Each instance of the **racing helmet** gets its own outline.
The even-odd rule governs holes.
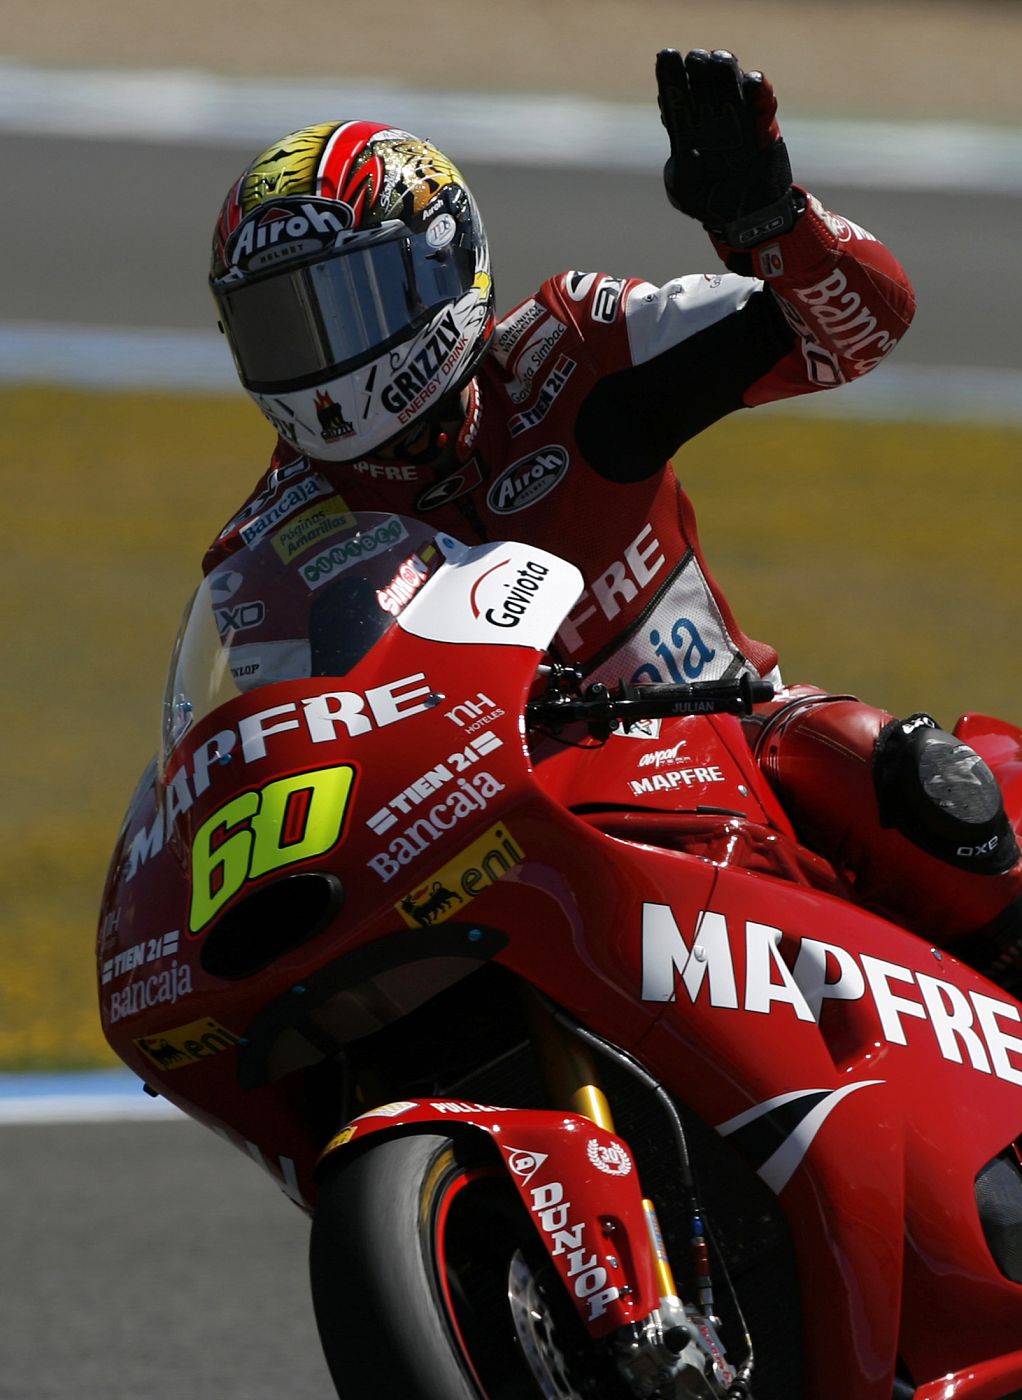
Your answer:
[[[247,166],[224,200],[214,233],[210,285],[242,385],[279,434],[307,456],[346,462],[370,453],[438,413],[470,379],[494,332],[493,295],[486,236],[474,199],[455,165],[434,146],[404,131],[368,121],[340,121],[305,127],[274,143]]]

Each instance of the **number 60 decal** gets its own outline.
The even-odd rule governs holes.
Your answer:
[[[246,883],[296,862],[320,856],[336,844],[341,834],[355,773],[350,765],[339,765],[272,781],[261,789],[240,794],[211,815],[196,831],[192,851],[192,894],[189,925],[192,934],[199,933]]]

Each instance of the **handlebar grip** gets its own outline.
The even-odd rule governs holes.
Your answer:
[[[639,684],[620,682],[613,698],[618,702],[652,704],[664,707],[663,713],[670,713],[669,706],[692,704],[692,712],[709,713],[718,707],[722,711],[740,710],[771,700],[776,692],[772,682],[744,672],[733,679],[707,682]],[[673,712],[685,713],[683,709]]]
[[[627,723],[646,718],[718,713],[748,714],[755,704],[771,700],[776,692],[771,682],[745,672],[733,679],[685,684],[655,683],[638,685],[621,681],[613,692],[603,684],[594,684],[584,695],[559,692],[529,701],[526,708],[527,721],[534,725],[551,724],[558,728],[575,721],[587,722],[592,732],[609,732],[616,722]]]
[[[760,678],[751,679],[749,687],[750,700],[753,704],[764,703],[773,699],[776,693],[776,688],[771,681]]]

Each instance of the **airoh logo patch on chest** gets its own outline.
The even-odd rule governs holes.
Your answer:
[[[527,509],[549,494],[565,478],[570,462],[569,455],[562,445],[549,445],[516,461],[497,477],[487,495],[487,506],[496,514],[512,514]]]

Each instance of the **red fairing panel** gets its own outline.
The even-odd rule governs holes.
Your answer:
[[[1004,1400],[1008,1396],[1017,1394],[1022,1388],[1022,1351],[1017,1351],[989,1362],[980,1362],[961,1371],[944,1376],[917,1389],[914,1400]]]
[[[684,1099],[745,1156],[782,1202],[809,1289],[803,1298],[810,1393],[856,1400],[890,1395],[889,1369],[898,1354],[916,1377],[959,1371],[972,1357],[1007,1356],[1018,1338],[1019,1287],[1000,1272],[989,1250],[973,1202],[975,1177],[1022,1124],[1021,1010],[968,969],[882,921],[840,903],[721,869],[704,911],[693,916],[690,902],[643,903],[643,1000],[665,1002],[665,1012],[642,1046],[646,1066],[677,1081],[684,1065]],[[784,1122],[773,1138],[763,1133],[763,1123],[779,1113]],[[719,1077],[722,1064],[730,1070],[738,1095]]]

